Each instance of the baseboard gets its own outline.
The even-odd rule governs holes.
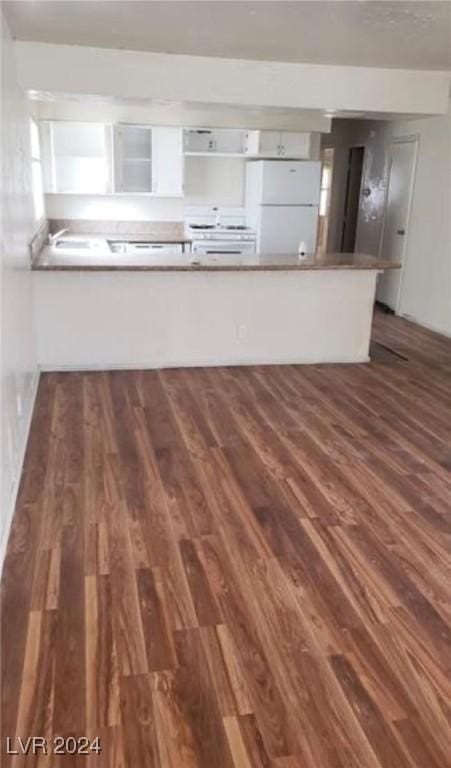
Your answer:
[[[421,321],[421,322],[412,316],[407,314],[403,314],[399,313],[399,316],[408,321],[416,325],[439,335],[447,338],[451,338],[451,331],[445,331],[434,326],[434,325],[427,323]]]
[[[259,357],[239,359],[198,360],[158,361],[142,361],[138,364],[132,361],[121,363],[94,363],[89,362],[67,363],[61,365],[55,364],[40,364],[41,372],[95,372],[115,370],[155,370],[171,368],[216,367],[235,367],[256,365],[260,366],[291,365],[315,365],[358,364],[367,363],[371,358],[367,355],[354,357],[343,357],[335,359],[303,358],[283,358],[267,360]]]
[[[7,509],[1,511],[5,518],[5,522],[0,543],[0,575],[2,571],[13,517],[17,500],[22,474],[34,407],[39,383],[40,373],[38,369],[33,376],[30,386],[30,395],[28,399],[26,415],[24,419],[25,427],[23,431],[22,441],[18,453],[16,479],[10,495],[10,499],[7,503]]]

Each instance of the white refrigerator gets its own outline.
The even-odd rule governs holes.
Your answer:
[[[313,254],[316,249],[320,193],[321,163],[317,161],[258,160],[248,162],[246,172],[246,206],[247,224],[257,232],[257,252],[295,254],[299,252],[300,243],[305,242],[307,254]]]

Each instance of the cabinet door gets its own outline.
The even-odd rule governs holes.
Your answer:
[[[152,193],[157,196],[168,197],[179,197],[183,195],[183,132],[181,128],[163,127],[152,128],[152,154],[153,158],[152,169]]]
[[[309,159],[310,153],[310,133],[292,132],[282,132],[280,135],[280,153],[282,157],[305,159]]]
[[[115,192],[134,194],[151,194],[152,190],[152,129],[146,126],[124,125],[117,125],[114,130],[115,178],[114,186]]]
[[[246,155],[252,156],[269,157],[278,157],[280,154],[280,132],[276,131],[266,131],[257,130],[247,132],[245,139],[245,146],[244,150]]]
[[[259,154],[265,156],[278,156],[280,151],[280,133],[273,131],[260,131]]]
[[[87,123],[64,121],[54,121],[50,123],[51,185],[51,191],[60,193],[105,194],[111,191],[110,156],[109,146],[110,126],[98,123]]]

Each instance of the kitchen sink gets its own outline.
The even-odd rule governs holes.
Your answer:
[[[68,250],[87,250],[92,248],[90,240],[65,240],[61,239],[63,240],[59,240],[55,243],[55,247],[58,248]]]

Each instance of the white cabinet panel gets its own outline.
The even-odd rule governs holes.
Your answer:
[[[184,169],[183,158],[183,133],[181,128],[163,127],[154,127],[152,131],[152,155],[153,159],[152,172],[152,191],[154,195],[164,197],[178,197],[183,195],[183,173]]]
[[[303,158],[308,159],[310,156],[310,133],[290,132],[282,132],[280,135],[280,153],[282,157],[286,157]]]

